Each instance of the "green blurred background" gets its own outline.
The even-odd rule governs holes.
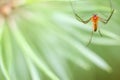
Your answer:
[[[70,1],[66,0],[59,0],[53,1],[49,0],[28,0],[21,2],[18,1],[18,3],[16,3],[17,7],[10,15],[7,20],[0,16],[0,45],[0,80],[120,80],[120,28],[119,26],[120,22],[120,18],[119,20],[120,14],[119,6],[120,0],[112,0],[112,7],[115,11],[112,17],[109,22],[105,25],[100,22],[98,26],[103,36],[102,38],[97,31],[94,33],[91,44],[88,47],[86,46],[90,38],[92,29],[92,23],[84,24],[76,20],[71,7]],[[104,0],[106,1],[98,0],[74,0],[76,1],[71,1],[74,9],[79,16],[85,20],[89,18],[94,14],[96,14],[105,19],[109,16],[111,9],[110,4],[110,0]],[[20,3],[22,3],[21,5],[17,5]]]

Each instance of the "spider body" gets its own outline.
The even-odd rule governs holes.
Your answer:
[[[95,15],[94,14],[91,18],[91,20],[93,23],[93,31],[96,32],[97,30],[99,18],[99,16]]]

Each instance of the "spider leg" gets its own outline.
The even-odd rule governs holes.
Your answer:
[[[114,12],[114,9],[112,9],[111,13],[107,19],[108,20],[101,18],[100,17],[100,21],[105,24],[109,23],[108,22],[111,18]]]
[[[105,24],[109,23],[108,22],[111,18],[114,12],[114,9],[112,7],[112,2],[113,1],[109,0],[110,2],[110,4],[111,12],[109,16],[106,20],[102,18],[100,18],[100,21],[104,23]]]
[[[94,31],[92,31],[91,34],[89,41],[87,45],[88,47],[90,43],[91,43]]]
[[[89,22],[91,19],[91,18],[87,20],[83,20],[78,14],[74,13],[75,16],[77,20],[85,24]]]
[[[73,7],[71,0],[70,2],[71,6],[76,19],[81,22],[85,24],[89,22],[91,19],[91,18],[87,20],[83,20],[75,11]]]
[[[98,31],[101,37],[103,36],[100,30],[100,28]]]

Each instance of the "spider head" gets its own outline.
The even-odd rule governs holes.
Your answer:
[[[94,14],[91,18],[92,22],[95,24],[98,22],[99,18],[100,17],[96,15],[98,14]]]
[[[92,18],[94,19],[92,20],[97,20],[99,17],[98,18],[97,14],[94,14]]]

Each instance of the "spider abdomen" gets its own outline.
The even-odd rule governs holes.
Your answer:
[[[93,29],[95,33],[97,30],[97,24],[93,24]]]

